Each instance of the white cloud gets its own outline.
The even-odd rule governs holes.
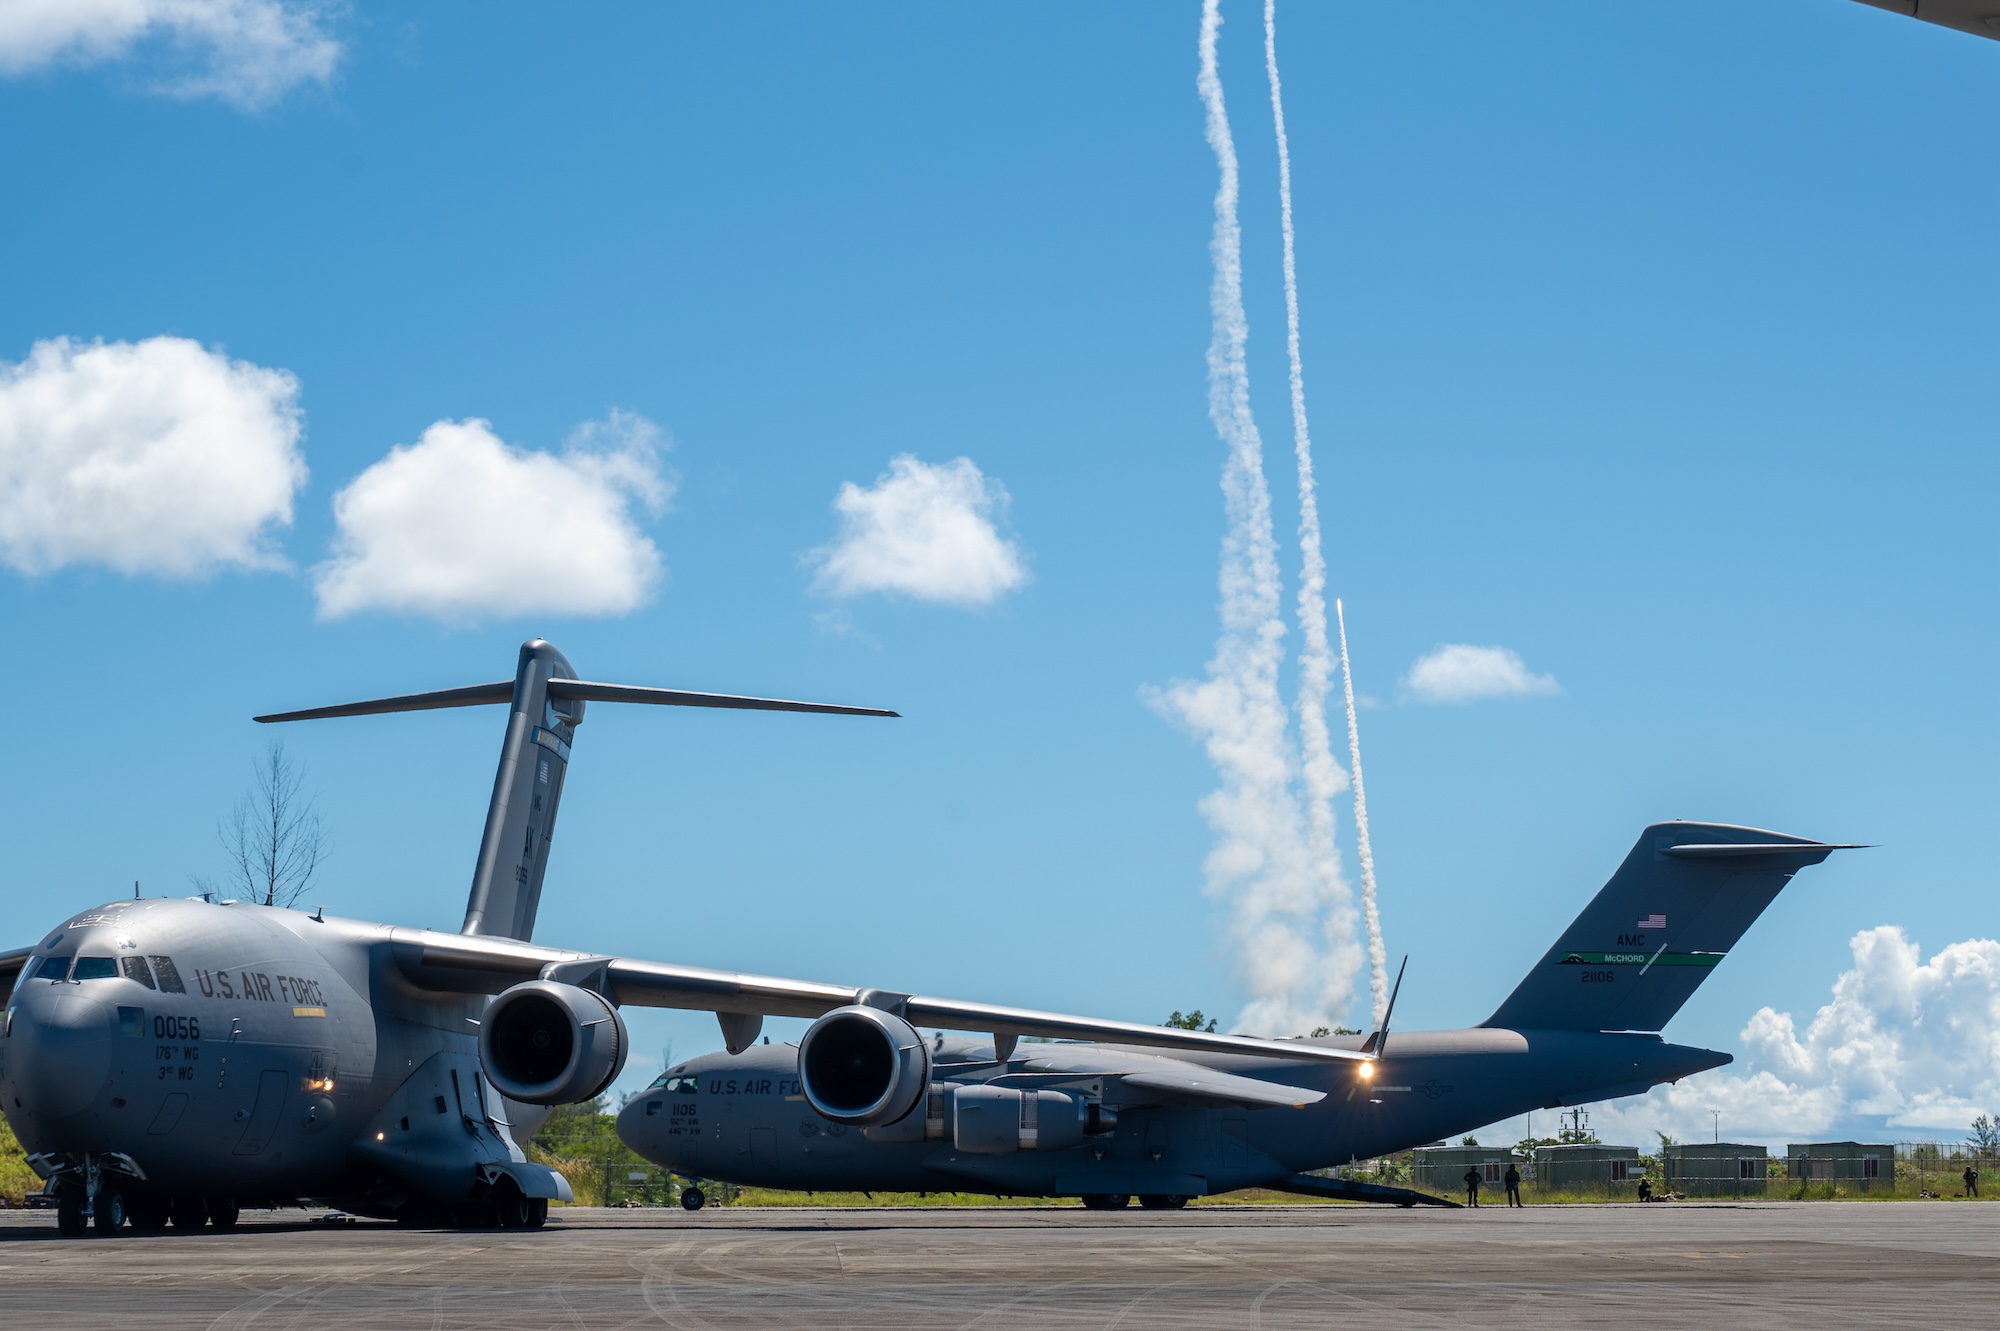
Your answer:
[[[32,576],[79,564],[103,565],[123,573],[192,578],[224,568],[283,568],[271,530],[291,523],[293,494],[307,479],[300,443],[299,382],[289,373],[234,360],[188,339],[158,337],[135,343],[79,343],[63,337],[36,343],[19,365],[0,361],[0,561]]]
[[[167,72],[155,81],[156,90],[184,98],[214,97],[247,110],[268,106],[298,84],[330,82],[342,53],[341,44],[325,30],[332,6],[305,0],[8,0],[0,6],[0,74],[20,74],[56,65],[85,66],[144,56]]]
[[[809,554],[808,562],[817,565],[816,587],[841,597],[874,592],[900,593],[921,600],[966,605],[987,604],[1028,580],[1027,570],[1017,545],[1001,536],[995,523],[1003,518],[1010,498],[998,481],[985,477],[972,461],[963,457],[933,467],[906,453],[895,458],[871,488],[844,482],[834,504],[842,525],[833,543]]]
[[[1409,693],[1421,701],[1435,703],[1465,703],[1489,699],[1557,694],[1561,688],[1552,676],[1531,674],[1517,653],[1503,647],[1447,644],[1417,659],[1402,683]]]
[[[658,514],[672,490],[660,468],[661,431],[634,414],[614,411],[606,420],[578,427],[559,454],[514,449],[498,438],[486,420],[438,421],[414,445],[397,447],[335,495],[336,531],[332,557],[314,571],[321,618],[378,610],[463,622],[490,615],[526,614],[595,615],[627,613],[648,601],[664,573],[659,551],[636,525],[634,507]]]
[[[1712,1072],[1600,1110],[1600,1127],[1615,1126],[1630,1140],[1651,1140],[1651,1132],[1662,1129],[1684,1139],[1705,1138],[1713,1129],[1710,1108],[1722,1109],[1720,1129],[1726,1139],[1780,1143],[1856,1133],[1876,1138],[1963,1140],[1975,1115],[2000,1112],[2000,942],[1982,938],[1949,944],[1924,963],[1918,946],[1892,925],[1859,932],[1850,942],[1854,965],[1834,982],[1831,1001],[1819,1009],[1801,1035],[1791,1014],[1763,1007],[1745,1024],[1743,1069]]]

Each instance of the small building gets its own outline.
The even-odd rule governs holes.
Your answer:
[[[1684,1143],[1665,1147],[1661,1154],[1667,1190],[1689,1196],[1763,1196],[1766,1190],[1769,1163],[1767,1147],[1740,1143]]]
[[[1462,1193],[1465,1187],[1464,1176],[1468,1169],[1478,1171],[1483,1187],[1504,1195],[1504,1178],[1509,1165],[1521,1166],[1526,1163],[1508,1146],[1481,1147],[1441,1146],[1416,1149],[1413,1153],[1413,1180],[1418,1186],[1449,1194]],[[1524,1180],[1532,1175],[1531,1168],[1521,1168]]]
[[[1537,1147],[1535,1153],[1537,1187],[1544,1189],[1570,1189],[1604,1187],[1613,1192],[1635,1189],[1642,1175],[1637,1147],[1592,1143]]]
[[[1861,1191],[1893,1189],[1895,1177],[1895,1152],[1893,1144],[1843,1142],[1793,1143],[1787,1146],[1787,1167],[1792,1180],[1813,1183],[1828,1183]]]

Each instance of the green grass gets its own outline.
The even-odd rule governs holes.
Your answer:
[[[27,1193],[41,1190],[42,1181],[27,1164],[24,1151],[4,1116],[0,1116],[0,1205],[15,1207],[23,1206]]]

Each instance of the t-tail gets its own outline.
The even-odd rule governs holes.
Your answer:
[[[1613,877],[1483,1026],[1495,1028],[1659,1032],[1799,869],[1821,863],[1836,849],[1858,848],[1737,826],[1676,821],[1648,826]]]
[[[476,863],[462,933],[528,940],[532,936],[562,789],[576,733],[589,701],[893,717],[898,713],[879,709],[581,681],[561,651],[542,639],[523,643],[514,680],[255,717],[258,722],[282,722],[491,704],[510,704],[494,788]]]

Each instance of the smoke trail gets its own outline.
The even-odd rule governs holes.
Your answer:
[[[1358,724],[1341,601],[1335,600],[1338,628],[1354,800],[1357,850],[1362,880],[1364,917],[1367,932],[1372,1006],[1375,1029],[1380,1029],[1390,997],[1384,948],[1377,905],[1376,879],[1371,846],[1358,732]]]
[[[1327,1020],[1323,959],[1310,939],[1319,901],[1292,788],[1294,766],[1278,679],[1283,653],[1282,591],[1260,437],[1251,412],[1245,349],[1249,332],[1242,299],[1238,166],[1215,59],[1221,19],[1217,0],[1203,0],[1198,86],[1205,108],[1206,136],[1220,170],[1212,236],[1211,341],[1207,355],[1210,416],[1226,449],[1221,482],[1227,522],[1219,579],[1222,628],[1205,680],[1150,693],[1149,701],[1200,736],[1221,783],[1200,805],[1218,839],[1204,866],[1209,894],[1232,901],[1232,927],[1251,997],[1237,1022],[1238,1030],[1292,1035]]]
[[[1326,574],[1303,379],[1289,149],[1275,41],[1275,0],[1264,0],[1264,54],[1278,157],[1289,380],[1300,508],[1299,531],[1302,565],[1297,601],[1302,637],[1296,707],[1299,718],[1310,862],[1322,900],[1330,965],[1325,976],[1328,1010],[1344,1008],[1358,965],[1354,944],[1355,923],[1351,892],[1342,873],[1335,840],[1334,799],[1345,787],[1346,777],[1333,756],[1325,711],[1331,669],[1326,610]]]

